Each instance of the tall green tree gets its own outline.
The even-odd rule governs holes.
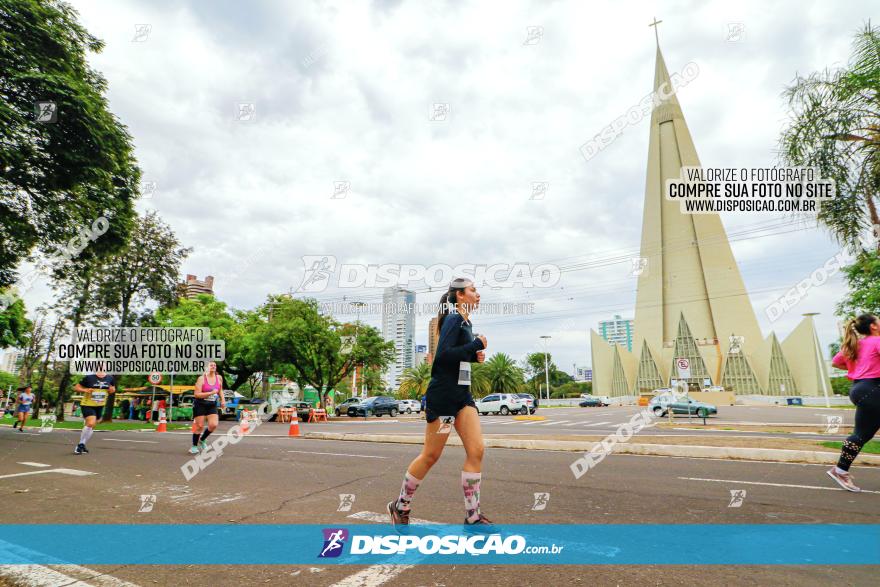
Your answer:
[[[66,322],[61,318],[56,316],[55,321],[50,330],[48,342],[46,346],[46,351],[43,357],[39,372],[38,381],[34,391],[35,395],[35,405],[32,414],[32,419],[38,419],[41,408],[41,403],[45,395],[45,389],[47,378],[50,373],[50,365],[56,344],[66,333]]]
[[[864,312],[877,312],[880,307],[880,254],[876,251],[864,251],[859,254],[851,264],[842,268],[844,279],[848,287],[847,293],[836,307],[836,313],[843,317],[855,316]]]
[[[5,298],[0,298],[0,348],[15,347],[20,347],[25,345],[27,340],[27,334],[31,327],[31,323],[27,316],[24,302],[17,296],[11,293],[7,293]]]
[[[813,73],[804,77],[798,76],[784,94],[791,109],[789,125],[783,131],[780,142],[780,156],[784,165],[817,167],[824,179],[833,179],[836,184],[836,199],[822,202],[818,219],[840,243],[856,249],[860,248],[859,235],[867,228],[880,224],[876,201],[880,193],[880,28],[872,26],[870,20],[855,37],[851,59],[844,68]]]
[[[47,344],[50,331],[50,327],[48,326],[45,312],[40,312],[31,323],[31,327],[27,335],[25,343],[22,347],[23,352],[21,369],[19,373],[19,381],[21,385],[29,384],[34,370],[46,353]]]
[[[132,326],[137,320],[136,308],[152,300],[168,307],[175,301],[177,282],[181,264],[193,249],[183,247],[172,230],[153,210],[138,219],[126,244],[106,260],[100,281],[97,285],[101,303],[112,312],[119,326],[125,327]]]
[[[118,250],[106,258],[102,270],[97,276],[96,288],[99,302],[115,317],[119,326],[128,327],[137,322],[137,308],[150,301],[155,301],[169,306],[175,299],[180,265],[192,250],[183,247],[169,226],[161,220],[156,211],[150,211],[139,219],[126,243]],[[109,393],[102,421],[111,422],[115,403],[115,393]]]
[[[535,352],[527,355],[522,362],[522,369],[527,380],[528,387],[536,394],[545,386],[545,353],[541,352]],[[547,353],[547,364],[549,376],[549,381],[551,389],[569,382],[573,380],[571,376],[563,371],[559,370],[552,359],[552,353]]]
[[[94,256],[84,258],[77,258],[68,263],[60,264],[54,268],[53,287],[57,293],[59,313],[62,319],[69,323],[71,332],[88,323],[107,319],[103,309],[98,303],[94,291],[95,273],[101,270]],[[58,386],[58,394],[55,413],[57,421],[64,421],[64,404],[72,378],[69,361],[62,363],[63,373]]]
[[[311,299],[297,299],[283,295],[271,296],[261,311],[266,315],[267,323],[260,333],[260,357],[273,365],[272,372],[284,374],[294,381],[304,390],[309,385],[319,392],[322,406],[326,405],[329,392],[338,386],[357,364],[363,364],[382,369],[390,363],[394,355],[393,342],[385,341],[377,330],[370,326],[339,323],[330,316],[319,313],[317,300]],[[268,320],[270,308],[272,313],[272,320]]]
[[[223,376],[225,388],[236,390],[246,383],[253,374],[264,369],[267,359],[261,356],[257,347],[258,333],[266,324],[255,311],[238,311],[228,308],[227,304],[208,294],[201,294],[192,299],[180,299],[177,305],[159,308],[155,314],[157,326],[189,328],[202,327],[210,328],[212,339],[223,339],[225,346],[225,360],[218,362],[218,372]]]
[[[16,266],[36,249],[50,254],[66,248],[71,238],[102,214],[113,217],[105,241],[120,243],[127,237],[126,223],[134,216],[133,201],[137,196],[140,173],[133,154],[133,143],[126,129],[109,110],[105,94],[108,85],[104,77],[88,65],[87,52],[101,52],[104,43],[88,33],[78,21],[78,13],[65,2],[58,0],[0,0],[0,183],[0,288],[14,283]]]

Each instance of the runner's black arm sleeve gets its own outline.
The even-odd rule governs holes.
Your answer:
[[[459,331],[463,320],[460,314],[450,314],[445,318],[437,346],[437,354],[434,361],[443,366],[456,366],[460,362],[474,362],[476,358],[476,351],[483,349],[482,341],[476,338],[471,342],[456,346]]]

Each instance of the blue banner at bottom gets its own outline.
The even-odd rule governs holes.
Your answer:
[[[0,525],[0,564],[104,564],[197,565],[404,564],[654,565],[880,565],[880,525],[723,525],[506,525],[471,529],[458,525],[412,525],[399,532],[387,525],[136,525]]]

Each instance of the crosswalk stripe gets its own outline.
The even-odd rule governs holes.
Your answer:
[[[593,427],[600,426],[608,424],[611,424],[611,422],[605,421],[604,422],[592,423],[585,424],[584,428],[585,427]]]

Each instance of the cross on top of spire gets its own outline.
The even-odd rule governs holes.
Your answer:
[[[659,40],[658,29],[657,25],[663,22],[662,20],[657,20],[655,15],[654,20],[651,24],[647,25],[650,27],[654,27],[655,37],[658,46],[659,48]]]

